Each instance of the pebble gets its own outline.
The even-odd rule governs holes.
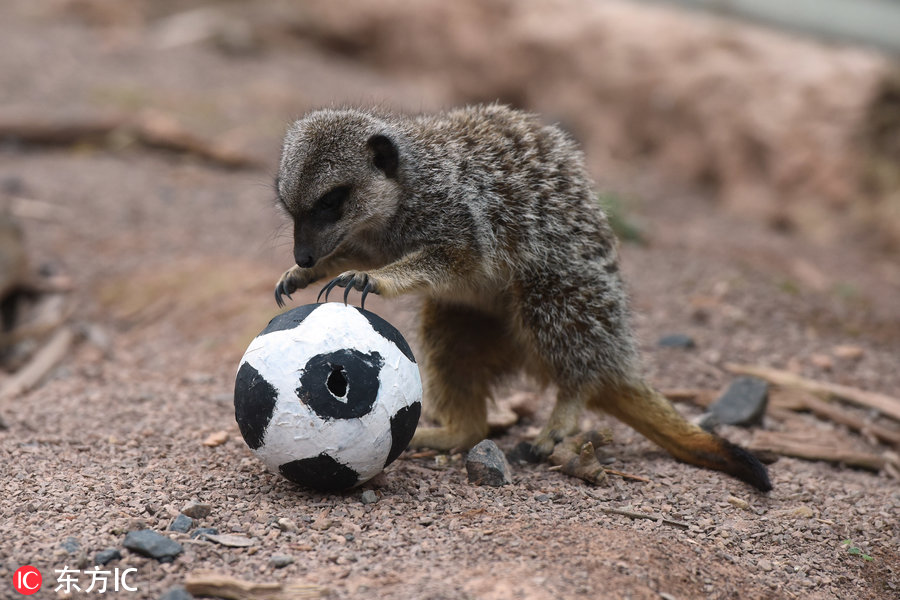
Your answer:
[[[511,483],[512,479],[509,465],[504,454],[492,440],[483,440],[468,452],[466,460],[466,468],[469,482],[478,485],[485,485],[496,487]]]
[[[221,445],[225,443],[229,439],[229,435],[227,431],[221,430],[210,434],[206,437],[202,443],[204,446],[211,447],[216,447]]]
[[[77,538],[69,536],[60,545],[60,547],[70,554],[76,554],[80,550],[81,546]]]
[[[712,433],[719,424],[717,416],[711,412],[706,412],[699,416],[695,421],[696,425],[705,431]]]
[[[283,531],[294,532],[298,530],[296,523],[290,519],[284,517],[280,517],[276,522],[276,526]]]
[[[201,538],[202,536],[205,540],[207,535],[218,535],[219,531],[215,528],[197,528],[190,535],[191,539]]]
[[[710,406],[710,410],[721,424],[748,426],[759,424],[766,409],[768,401],[768,383],[758,378],[752,377],[738,377],[731,384],[725,392]]]
[[[138,531],[132,531],[127,534],[123,545],[128,549],[139,554],[153,558],[161,562],[172,562],[176,556],[183,551],[181,544],[152,530],[146,529]]]
[[[183,586],[176,586],[171,588],[162,595],[159,600],[194,600],[194,596],[189,593]]]
[[[361,495],[361,502],[364,504],[373,504],[378,502],[378,498],[376,493],[372,490],[364,490]]]
[[[522,464],[527,463],[536,464],[542,462],[543,459],[535,453],[533,445],[525,440],[517,444],[511,451],[506,454],[508,462],[515,464]]]
[[[179,514],[169,526],[169,530],[182,533],[186,533],[193,527],[193,519],[187,515]]]
[[[204,518],[210,514],[212,508],[210,504],[194,502],[191,502],[183,507],[180,512],[189,517],[196,519],[200,519]]]
[[[293,557],[287,555],[279,554],[275,554],[270,557],[268,562],[269,566],[277,569],[279,568],[283,568],[293,563],[294,561]]]
[[[748,510],[750,507],[749,503],[745,500],[732,496],[728,496],[726,500],[728,503],[740,509],[744,510]]]
[[[696,347],[695,341],[691,336],[679,333],[673,333],[662,336],[656,344],[660,347],[673,348],[692,349]]]
[[[109,548],[99,552],[95,555],[94,562],[97,565],[105,565],[115,560],[120,560],[122,557],[121,552],[115,548]]]

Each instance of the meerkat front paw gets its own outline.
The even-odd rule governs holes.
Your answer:
[[[327,303],[329,292],[335,287],[340,287],[344,288],[343,300],[346,305],[350,290],[355,289],[361,292],[360,307],[364,308],[365,299],[369,293],[381,294],[381,285],[379,279],[374,276],[367,273],[355,271],[347,271],[331,280],[320,292],[317,301],[320,301],[323,295]]]
[[[282,296],[292,299],[291,294],[296,291],[305,288],[311,283],[316,280],[311,269],[303,268],[295,265],[284,273],[276,285],[274,293],[277,305],[282,308],[285,304]]]

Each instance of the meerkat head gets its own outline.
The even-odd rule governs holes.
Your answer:
[[[403,167],[399,149],[399,132],[383,121],[369,114],[355,110],[320,110],[310,114],[291,125],[285,136],[276,188],[279,201],[294,222],[294,257],[299,267],[310,268],[321,260],[351,250],[361,252],[360,245],[368,233],[383,225],[397,211],[400,189],[398,181]]]

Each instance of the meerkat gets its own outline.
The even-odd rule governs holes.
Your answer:
[[[522,371],[559,391],[548,421],[532,444],[535,456],[548,457],[557,442],[576,432],[579,417],[585,407],[603,411],[623,421],[682,461],[728,473],[764,491],[772,489],[766,469],[750,452],[686,421],[643,377],[618,261],[616,238],[597,200],[580,149],[560,128],[543,124],[536,116],[499,105],[481,105],[430,115],[406,116],[361,109],[326,109],[312,112],[289,127],[284,140],[276,187],[278,200],[293,221],[294,265],[283,274],[275,287],[276,302],[318,280],[330,280],[322,292],[337,287],[357,290],[390,298],[414,292],[423,296],[421,315],[425,412],[441,426],[418,429],[410,446],[446,450],[470,447],[488,435],[487,404],[494,386],[505,377]]]

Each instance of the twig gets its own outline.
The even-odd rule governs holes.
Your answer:
[[[328,595],[328,589],[317,585],[301,584],[296,582],[276,583],[254,583],[223,575],[212,573],[192,573],[186,578],[185,587],[188,592],[195,596],[208,596],[230,600],[293,600],[303,598],[319,598]]]
[[[75,338],[73,330],[67,325],[58,330],[44,346],[36,353],[28,364],[5,381],[0,389],[0,401],[22,394],[37,385],[49,371],[53,369],[66,355]]]
[[[0,140],[10,140],[25,144],[47,146],[70,146],[80,144],[104,144],[117,133],[126,139],[132,139],[149,148],[155,148],[194,155],[229,168],[245,168],[258,166],[259,161],[255,158],[225,146],[215,141],[204,139],[189,132],[169,116],[158,113],[146,113],[136,118],[104,115],[96,116],[62,117],[0,115]]]
[[[843,385],[807,379],[786,371],[764,367],[746,365],[728,364],[724,367],[732,373],[750,375],[764,379],[776,385],[801,389],[824,398],[835,397],[866,407],[875,409],[887,416],[900,421],[900,400],[877,392],[870,392]]]
[[[652,481],[647,478],[608,468],[604,468],[604,471],[608,474],[616,475],[625,479],[633,480],[641,482],[649,483]]]
[[[685,522],[668,519],[657,514],[642,513],[615,508],[600,506],[599,510],[607,514],[615,514],[625,516],[634,519],[644,519],[658,522],[685,530],[689,529],[690,525]],[[585,496],[602,502],[603,500],[587,490],[581,490]]]
[[[883,457],[875,454],[860,452],[845,448],[836,447],[832,444],[827,445],[814,442],[817,439],[805,434],[801,436],[794,434],[766,431],[759,431],[755,432],[749,447],[751,451],[773,452],[777,454],[808,460],[820,460],[832,463],[840,463],[877,472],[882,470],[888,461]]]
[[[848,412],[837,406],[821,400],[815,396],[807,395],[803,400],[804,407],[814,414],[826,418],[860,432],[870,434],[880,440],[889,444],[900,445],[900,433],[874,423],[868,422],[864,419]]]
[[[639,513],[620,509],[605,507],[600,507],[599,510],[607,514],[615,514],[625,516],[634,519],[645,519],[676,527],[684,530],[689,529],[690,525],[688,523],[671,520],[655,514]]]

